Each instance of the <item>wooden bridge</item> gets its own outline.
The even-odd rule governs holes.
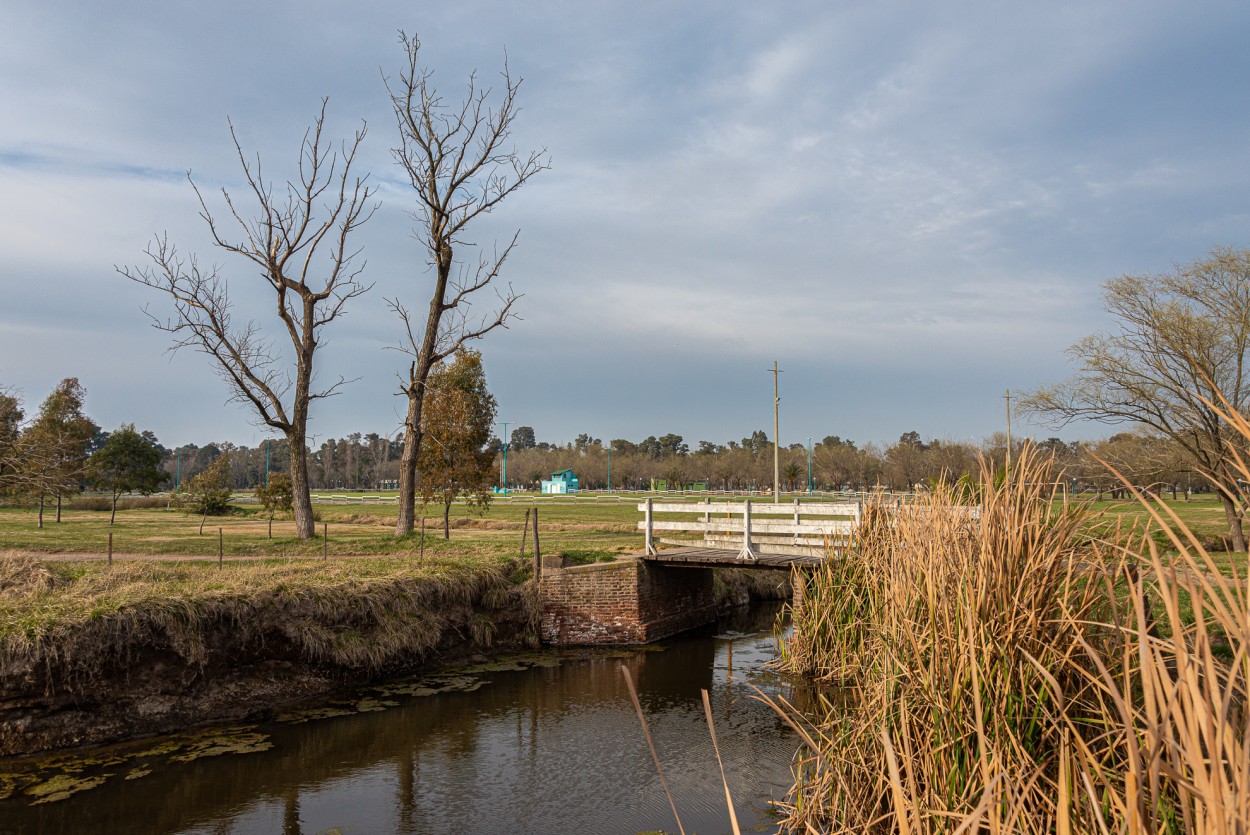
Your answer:
[[[854,537],[863,515],[860,502],[801,502],[797,499],[788,504],[745,501],[713,503],[710,499],[702,503],[657,502],[648,499],[637,507],[645,516],[637,526],[646,533],[645,550],[640,556],[651,562],[690,566],[786,569],[796,566],[811,566],[854,546]],[[680,535],[684,538],[657,537],[657,532]],[[677,546],[660,550],[659,545]],[[697,518],[671,518],[693,515]],[[691,534],[701,537],[692,541]]]
[[[644,551],[606,563],[566,567],[558,556],[543,559],[540,575],[542,640],[556,644],[644,644],[715,621],[714,568],[739,568],[785,570],[812,568],[855,547],[864,508],[859,501],[794,503],[742,502],[659,502],[649,499],[637,506],[644,518],[637,525],[646,534]],[[892,514],[929,513],[934,509],[900,503],[889,508]],[[938,508],[976,519],[979,507]],[[795,588],[795,605],[801,605],[801,588]]]

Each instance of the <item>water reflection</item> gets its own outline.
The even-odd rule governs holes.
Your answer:
[[[781,682],[760,668],[774,653],[770,629],[776,609],[759,608],[749,618],[720,624],[717,632],[670,641],[657,649],[534,655],[520,671],[487,664],[468,675],[446,675],[353,693],[350,714],[301,722],[278,722],[258,727],[272,745],[269,750],[173,763],[160,754],[132,755],[156,747],[151,740],[96,753],[105,760],[83,773],[110,775],[103,785],[56,803],[29,807],[27,797],[0,802],[0,832],[187,833],[489,833],[627,833],[676,827],[617,667],[625,663],[635,678],[652,733],[687,831],[729,832],[722,787],[702,709],[700,689],[709,689],[725,768],[743,828],[774,832],[768,802],[785,794],[795,742],[792,734],[771,710],[754,699],[745,683],[728,680],[728,672],[776,693]],[[329,713],[346,711],[348,705],[331,703]]]

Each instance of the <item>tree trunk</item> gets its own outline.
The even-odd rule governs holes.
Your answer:
[[[1247,547],[1241,519],[1237,511],[1236,503],[1233,498],[1221,489],[1219,493],[1229,527],[1228,536],[1231,550],[1237,552],[1245,552]]]
[[[62,500],[62,495],[59,490],[56,495],[57,497],[56,518],[55,522],[59,524],[61,522]]]
[[[409,401],[405,424],[405,439],[400,465],[400,480],[399,511],[396,529],[397,536],[412,533],[415,516],[417,465],[423,433],[421,422],[427,379],[433,366],[441,320],[445,310],[444,301],[452,264],[452,248],[448,240],[439,239],[441,244],[437,247],[437,278],[428,313],[422,344],[416,359],[411,365],[406,393]]]
[[[45,497],[42,492],[39,499],[38,528],[41,529],[44,527],[44,515]]]
[[[444,528],[444,536],[445,540],[450,540],[449,527],[449,520],[450,510],[452,501],[444,499],[444,512],[443,516]]]
[[[292,507],[297,537],[302,540],[311,539],[315,534],[315,522],[309,490],[308,454],[304,434],[304,423],[296,418],[295,425],[286,434],[290,450],[290,472],[292,487]]]
[[[113,526],[114,522],[115,522],[116,508],[119,494],[114,493],[112,503],[111,513],[110,520],[110,526]]]
[[[398,516],[396,530],[397,536],[413,533],[415,520],[417,461],[421,439],[420,420],[422,404],[420,398],[413,395],[410,390],[408,397],[408,408],[405,423],[405,440],[399,468],[399,479]]]

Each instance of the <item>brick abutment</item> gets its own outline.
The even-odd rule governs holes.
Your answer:
[[[716,615],[712,568],[656,566],[636,556],[608,563],[563,567],[558,558],[544,560],[541,582],[541,635],[544,642],[556,645],[642,644],[661,639],[714,622]]]

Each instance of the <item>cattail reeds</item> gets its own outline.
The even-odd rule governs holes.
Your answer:
[[[1223,577],[1193,537],[1163,508],[1151,509],[1176,549],[1164,554],[1143,530],[1096,528],[1086,509],[1051,492],[1048,463],[1035,451],[1026,451],[1005,481],[983,472],[976,513],[967,510],[968,490],[942,487],[902,509],[870,506],[860,533],[861,547],[807,577],[785,662],[790,668],[851,690],[851,696],[809,725],[778,704],[803,731],[807,751],[797,765],[786,825],[794,831],[919,833],[1250,832],[1250,754],[1246,711],[1250,617],[1244,579]]]

